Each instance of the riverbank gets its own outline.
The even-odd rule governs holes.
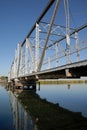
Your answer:
[[[23,91],[18,97],[21,102],[25,107],[26,110],[28,111],[32,118],[34,122],[37,126],[38,130],[75,130],[73,129],[78,130],[86,130],[87,128],[87,119],[83,117],[82,117],[81,113],[77,113],[69,111],[65,109],[64,109],[57,104],[54,104],[49,102],[44,99],[41,99],[35,92],[29,91]]]
[[[83,83],[87,83],[87,79],[74,79],[70,78],[72,79],[54,79],[40,80],[36,82],[38,83],[39,82],[41,84],[70,84]]]

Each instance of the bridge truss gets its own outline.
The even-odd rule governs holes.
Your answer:
[[[43,70],[50,69],[58,67],[76,62],[87,59],[87,56],[82,54],[85,54],[87,51],[87,42],[82,39],[81,39],[84,32],[84,35],[87,31],[87,23],[85,23],[82,25],[78,27],[74,27],[70,24],[70,20],[69,1],[67,0],[65,0],[61,2],[60,0],[49,0],[49,1],[46,7],[40,16],[36,21],[34,25],[31,29],[26,37],[22,43],[18,45],[15,51],[15,56],[13,62],[11,66],[11,71],[10,69],[9,77],[10,79],[20,77],[25,76],[32,73],[39,72]],[[60,16],[61,11],[64,7],[63,17],[62,14]],[[60,20],[61,18],[62,22]],[[65,11],[65,16],[64,14]]]

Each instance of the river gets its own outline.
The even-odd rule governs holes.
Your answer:
[[[51,102],[55,103],[59,103],[59,105],[63,107],[68,109],[69,110],[76,112],[81,112],[84,117],[87,117],[87,84],[83,83],[84,84],[80,83],[82,84],[50,84],[40,85],[40,87],[41,88],[37,89],[37,94],[39,94],[41,98],[44,98]]]
[[[32,121],[30,116],[26,111],[23,106],[18,100],[16,97],[16,94],[11,91],[10,91],[6,89],[5,88],[5,87],[0,86],[0,130],[34,130],[34,126],[35,127]]]
[[[83,116],[87,118],[87,84],[83,83],[79,84],[41,84],[36,86],[36,92],[40,97],[49,101],[53,103],[57,103],[61,106],[69,110],[76,112],[81,112]],[[33,130],[37,129],[31,118],[31,116],[27,112],[23,106],[18,100],[13,92],[6,89],[4,86],[0,85],[0,130]]]

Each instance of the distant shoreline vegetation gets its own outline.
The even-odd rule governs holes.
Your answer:
[[[8,80],[8,77],[4,76],[0,76],[0,82],[3,82]]]

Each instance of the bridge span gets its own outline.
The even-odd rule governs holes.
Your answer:
[[[67,78],[80,78],[81,76],[85,77],[83,76],[87,76],[87,60],[83,60],[85,61],[81,61],[65,65],[59,66],[61,67],[57,67],[50,69],[41,71],[32,73],[32,74],[26,75],[24,76],[29,77],[36,76],[36,78],[41,79],[52,79]]]
[[[85,61],[81,61],[69,64],[54,68],[41,71],[37,72],[34,72],[30,74],[25,74],[27,75],[17,77],[18,81],[17,79],[17,83],[19,86],[21,81],[22,85],[30,86],[32,85],[36,85],[36,81],[42,79],[53,79],[68,78],[76,78],[87,77],[87,60],[83,60]],[[12,81],[15,81],[15,78],[13,78]],[[19,85],[18,83],[19,81]]]
[[[66,78],[70,78],[74,77],[75,78],[85,76],[87,76],[87,43],[86,39],[87,29],[87,21],[80,25],[79,24],[79,18],[78,21],[78,26],[76,27],[72,25],[70,21],[71,21],[69,0],[63,0],[65,1],[57,0],[49,0],[48,4],[42,12],[39,18],[38,18],[33,26],[25,38],[22,43],[18,44],[17,48],[15,50],[15,54],[8,77],[8,81],[15,81],[15,79],[17,79],[23,84],[27,84],[31,82],[35,81],[39,79],[51,79]],[[60,18],[60,15],[63,10],[65,11],[63,13]]]

